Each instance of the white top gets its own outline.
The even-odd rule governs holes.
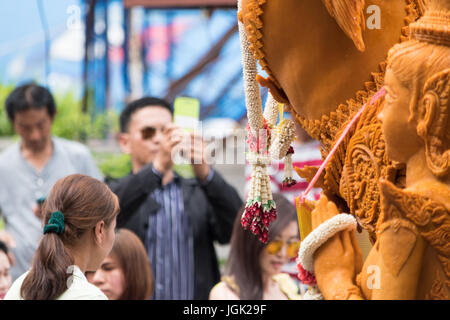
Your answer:
[[[59,297],[58,296],[57,300],[109,300],[106,296],[100,289],[88,282],[85,276],[82,272],[77,266],[73,266],[73,276],[68,279],[69,288]],[[22,275],[14,282],[3,300],[23,300],[20,294],[21,287],[23,282],[29,271],[28,271]]]

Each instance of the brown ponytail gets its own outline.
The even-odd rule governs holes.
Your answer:
[[[119,210],[117,198],[103,182],[85,175],[75,174],[58,180],[53,187],[42,208],[44,223],[47,224],[53,212],[58,211],[62,212],[64,216],[64,230],[62,234],[50,233],[45,234],[41,240],[33,260],[31,268],[21,287],[21,296],[26,300],[48,300],[57,298],[68,289],[67,281],[71,274],[67,271],[74,263],[74,259],[66,248],[76,245],[85,232],[94,228],[99,221],[104,221],[107,227],[114,220]]]

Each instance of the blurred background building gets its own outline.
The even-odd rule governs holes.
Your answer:
[[[83,111],[96,114],[111,110],[119,112],[127,101],[143,95],[152,95],[164,97],[171,101],[179,95],[199,98],[201,105],[201,120],[218,119],[231,119],[240,123],[245,117],[242,77],[242,70],[234,0],[162,0],[17,0],[0,2],[0,84],[7,85],[32,80],[48,85],[52,91],[58,94],[70,93],[80,101],[80,107]]]
[[[89,143],[99,154],[101,167],[104,172],[117,167],[117,163],[105,163],[108,153],[118,151],[114,138],[118,130],[117,119],[118,115],[128,101],[147,95],[162,97],[172,102],[178,96],[194,97],[200,101],[200,115],[205,135],[209,137],[226,138],[237,128],[245,128],[246,116],[239,38],[237,24],[236,0],[16,0],[0,2],[0,136],[10,137],[13,133],[5,116],[3,106],[4,99],[14,86],[29,81],[35,81],[50,88],[56,98],[59,111],[54,128],[56,135]],[[244,175],[236,168],[229,168],[229,177]],[[116,177],[122,175],[125,169],[105,173]],[[234,183],[243,195],[243,181]],[[262,89],[263,99],[267,93]],[[7,145],[7,140],[0,147]]]

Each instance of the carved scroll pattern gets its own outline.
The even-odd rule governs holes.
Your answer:
[[[408,219],[416,225],[421,235],[437,252],[439,262],[446,279],[442,279],[437,269],[436,276],[430,292],[426,297],[430,299],[449,299],[450,285],[450,211],[445,205],[434,200],[420,195],[407,192],[395,187],[394,185],[388,182],[380,183],[383,200],[384,210],[390,211],[394,210],[400,213],[403,217]]]

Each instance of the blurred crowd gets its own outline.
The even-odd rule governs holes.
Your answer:
[[[121,179],[104,181],[87,147],[80,143],[56,137],[51,130],[57,107],[49,90],[35,83],[28,83],[13,89],[5,103],[6,113],[20,139],[0,154],[0,212],[5,226],[0,232],[0,299],[98,299],[123,300],[264,299],[301,299],[306,290],[296,279],[295,261],[300,243],[298,223],[292,193],[280,187],[274,195],[279,217],[270,226],[268,243],[262,243],[249,231],[242,228],[240,221],[245,205],[235,189],[204,159],[206,144],[202,137],[187,132],[174,124],[172,105],[160,98],[146,97],[130,102],[121,113],[118,141],[123,152],[130,155],[132,171]],[[297,162],[310,163],[320,161],[319,145],[305,137],[296,142]],[[188,157],[195,178],[184,178],[174,171],[173,153],[176,148]],[[220,272],[215,243],[231,245],[224,271]]]

